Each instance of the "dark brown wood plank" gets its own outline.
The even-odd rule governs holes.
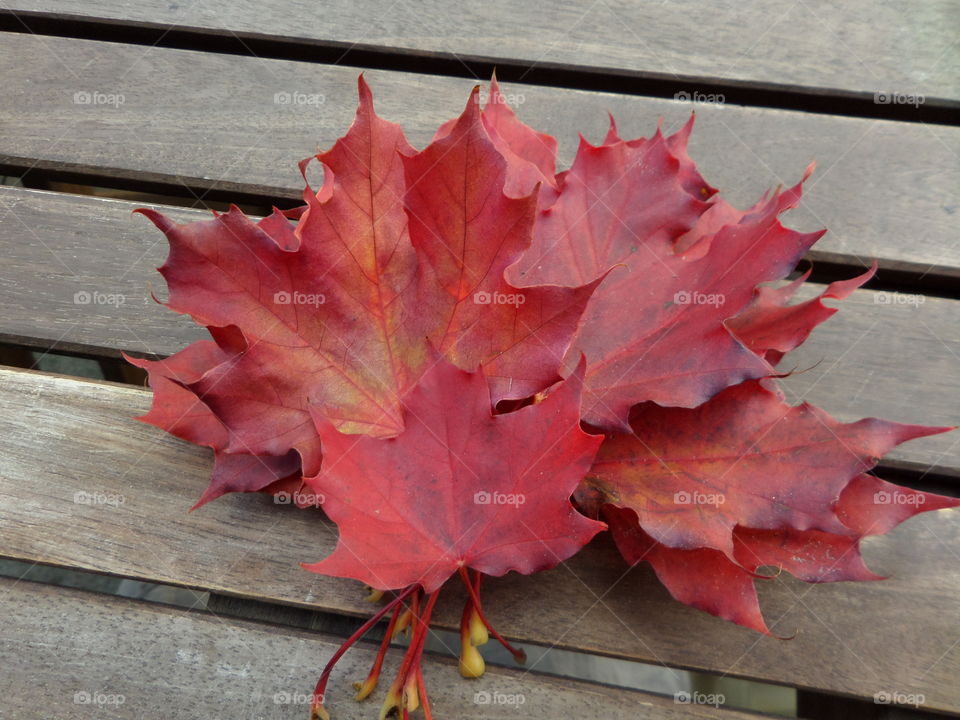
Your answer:
[[[20,173],[28,168],[112,177],[122,185],[135,181],[158,184],[186,195],[214,190],[295,197],[303,185],[295,163],[345,133],[355,108],[356,69],[352,68],[6,33],[0,45],[9,101],[0,108],[0,164]],[[960,278],[960,245],[954,242],[960,165],[943,160],[960,151],[960,128],[840,117],[736,106],[697,105],[699,121],[690,148],[708,180],[720,187],[731,202],[746,207],[772,186],[795,182],[812,158],[821,162],[802,207],[790,215],[799,230],[831,229],[812,257],[864,267],[876,256],[882,267],[936,278]],[[604,136],[608,109],[615,114],[625,135],[650,134],[661,115],[669,131],[688,119],[692,105],[666,100],[511,84],[523,119],[560,137],[563,163],[571,161],[578,130],[596,141]],[[381,114],[404,125],[413,144],[423,147],[438,125],[462,109],[472,83],[468,80],[383,71],[367,71]],[[323,96],[323,104],[277,104],[277,93]],[[101,103],[74,103],[75,93],[100,93]]]
[[[660,3],[635,3],[617,0],[586,4],[563,0],[544,6],[497,0],[468,3],[434,0],[412,4],[372,0],[338,0],[317,6],[292,0],[236,0],[223,4],[124,2],[120,0],[95,0],[79,4],[62,0],[37,0],[13,4],[14,8],[64,17],[79,16],[174,29],[201,29],[212,34],[253,38],[276,37],[345,48],[374,46],[470,61],[476,57],[529,66],[631,71],[638,77],[697,78],[744,81],[761,86],[795,86],[833,89],[871,94],[879,90],[921,93],[931,97],[960,98],[960,59],[954,45],[960,7],[953,0],[940,0],[908,7],[901,4],[858,1],[839,4],[813,0],[785,6],[770,0],[761,3],[706,5],[689,0]]]
[[[318,560],[332,549],[336,531],[316,513],[276,504],[262,496],[230,496],[188,514],[188,509],[204,485],[210,468],[207,453],[130,419],[149,405],[148,393],[139,389],[12,370],[0,370],[0,552],[7,557],[193,587],[228,595],[360,615],[371,612],[357,583],[313,575],[297,567],[297,562]],[[784,576],[761,585],[762,602],[772,628],[780,635],[797,635],[792,641],[776,640],[726,623],[672,601],[644,566],[627,572],[607,539],[601,538],[567,564],[534,577],[511,575],[487,582],[485,605],[499,629],[518,640],[768,681],[868,698],[879,692],[923,693],[927,709],[960,712],[960,687],[954,682],[960,667],[960,566],[955,561],[960,541],[960,512],[941,511],[912,519],[888,536],[868,539],[865,550],[870,566],[892,579],[876,583],[805,585]],[[438,623],[447,629],[457,625],[460,596],[454,588],[440,602]]]
[[[0,304],[6,309],[0,320],[0,340],[47,349],[115,356],[122,350],[146,354],[167,355],[206,335],[205,331],[153,302],[151,293],[165,297],[165,281],[153,270],[165,260],[167,245],[163,236],[142,216],[130,214],[134,203],[0,187],[0,206],[8,212],[0,224],[0,249],[6,261],[0,265]],[[781,365],[786,369],[808,370],[785,380],[793,401],[805,399],[848,421],[874,415],[906,422],[948,425],[957,423],[960,388],[960,330],[957,300],[861,291],[841,305],[842,311],[818,330],[804,346]],[[886,461],[918,470],[960,475],[960,443],[950,434],[917,441],[894,451]],[[206,212],[160,207],[182,222],[207,216]],[[823,289],[810,284],[808,296]]]
[[[267,720],[304,719],[309,713],[309,699],[320,670],[342,641],[328,635],[239,620],[29,582],[0,578],[5,620],[0,642],[4,673],[0,681],[5,717],[27,720],[58,717],[135,719],[256,718]],[[430,656],[424,663],[428,694],[436,717],[478,717],[492,708],[475,703],[475,693],[499,693],[518,701],[498,709],[514,718],[573,717],[625,717],[639,712],[657,720],[680,720],[687,717],[745,720],[759,716],[701,705],[680,705],[669,698],[493,667],[479,681],[462,680],[453,661]],[[377,650],[365,642],[342,658],[330,680],[327,708],[336,720],[369,719],[377,714],[378,702],[398,667],[402,649],[394,649],[385,665],[382,689],[363,704],[352,701],[351,681],[365,678]]]

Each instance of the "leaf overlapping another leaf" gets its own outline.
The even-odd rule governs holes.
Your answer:
[[[354,578],[376,588],[387,590],[418,584],[431,594],[463,566],[497,577],[511,570],[527,574],[550,568],[571,556],[605,526],[576,512],[569,499],[589,468],[602,439],[580,429],[579,414],[583,366],[541,401],[508,414],[493,415],[487,382],[481,373],[469,374],[441,360],[431,368],[404,402],[404,432],[389,440],[343,435],[319,414],[316,419],[325,454],[322,472],[305,482],[325,498],[324,509],[340,528],[340,541],[331,556],[307,568],[324,574]]]
[[[568,354],[567,365],[582,352],[588,357],[584,421],[608,431],[625,430],[630,407],[649,400],[665,406],[695,407],[729,385],[772,374],[772,366],[742,343],[726,326],[726,321],[748,306],[759,284],[785,278],[822,233],[801,233],[784,228],[777,217],[800,202],[801,185],[775,194],[746,213],[736,213],[715,202],[705,202],[712,189],[704,184],[693,194],[690,179],[696,176],[685,158],[688,127],[669,140],[658,132],[651,140],[628,142],[613,138],[598,147],[582,141],[572,168],[559,178],[556,200],[538,218],[533,245],[516,269],[516,276],[531,282],[581,283],[608,272],[588,304],[583,324]]]
[[[697,409],[663,408],[650,404],[634,407],[631,433],[607,437],[589,477],[590,492],[583,492],[584,505],[600,506],[622,555],[631,563],[646,560],[677,599],[738,623],[767,632],[752,583],[760,566],[775,566],[809,582],[878,579],[863,564],[858,545],[864,535],[881,534],[915,513],[958,505],[955,499],[903,489],[866,474],[881,456],[900,443],[952,429],[899,424],[870,418],[844,425],[808,403],[792,407],[762,381],[752,381],[727,389]]]
[[[360,78],[360,105],[349,133],[319,158],[327,173],[318,192],[305,188],[306,209],[295,226],[278,211],[255,223],[236,208],[207,221],[178,226],[154,211],[143,211],[169,238],[171,252],[161,270],[171,290],[167,306],[210,328],[218,348],[191,346],[166,362],[135,361],[149,371],[159,406],[143,419],[215,449],[218,459],[243,455],[263,458],[261,462],[242,461],[265,470],[243,478],[215,478],[203,500],[231,490],[261,490],[276,478],[271,458],[282,458],[285,472],[291,450],[300,456],[304,475],[319,472],[321,447],[309,413],[312,407],[344,431],[388,438],[402,431],[400,403],[427,367],[430,343],[461,367],[474,372],[482,363],[493,382],[494,399],[527,397],[559,379],[558,368],[594,285],[511,288],[502,274],[530,245],[536,196],[519,199],[504,196],[508,166],[483,128],[476,91],[449,133],[418,154],[408,145],[399,127],[375,116],[369,89]]]
[[[426,700],[419,660],[437,594],[450,575],[459,574],[469,592],[461,623],[462,673],[476,677],[484,666],[475,646],[492,635],[522,658],[487,622],[478,597],[482,574],[533,573],[565,561],[608,523],[618,548],[629,564],[646,561],[681,602],[766,633],[754,582],[785,571],[807,582],[877,579],[860,556],[860,543],[919,512],[955,506],[958,501],[895,486],[868,474],[880,457],[901,442],[948,430],[869,419],[844,424],[808,404],[790,407],[777,387],[775,366],[836,311],[823,300],[845,298],[873,276],[877,265],[858,277],[833,283],[811,300],[790,304],[809,273],[782,285],[822,233],[799,233],[782,225],[781,215],[800,204],[810,166],[797,186],[773,191],[745,211],[729,206],[703,178],[687,151],[693,118],[674,134],[624,140],[612,124],[600,145],[582,139],[571,169],[556,173],[557,141],[520,122],[493,81],[485,108],[475,88],[462,114],[442,125],[424,150],[411,148],[400,127],[375,115],[371,92],[360,77],[358,114],[346,135],[318,157],[325,174],[320,189],[304,188],[304,207],[254,220],[235,208],[202,222],[179,226],[154,211],[143,211],[168,237],[171,253],[161,269],[169,288],[168,306],[207,327],[212,337],[161,361],[131,360],[149,371],[155,402],[143,420],[214,451],[214,474],[198,505],[227,492],[289,490],[308,483],[340,531],[335,552],[307,568],[398,593],[364,628],[391,612],[390,627],[411,626],[412,640],[381,712],[410,711]],[[318,682],[314,718],[326,718],[321,699],[333,665],[358,634],[334,655]],[[358,698],[373,691],[391,637],[387,636]]]

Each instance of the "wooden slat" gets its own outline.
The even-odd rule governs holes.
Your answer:
[[[780,371],[800,371],[782,381],[792,404],[804,400],[823,408],[839,420],[850,421],[869,416],[925,425],[956,426],[960,419],[960,301],[885,291],[858,291],[840,303],[827,301],[841,310],[813,333],[807,342],[780,362]],[[955,431],[909,443],[894,450],[883,463],[920,472],[960,477],[960,432]],[[814,295],[812,284],[800,296]]]
[[[357,583],[310,574],[296,564],[322,558],[335,544],[335,530],[316,513],[276,505],[264,496],[230,496],[192,513],[186,512],[204,485],[210,468],[207,453],[130,419],[149,405],[148,393],[137,389],[12,370],[0,370],[0,545],[4,556],[205,589],[222,594],[357,614],[371,612]],[[940,511],[912,519],[888,536],[866,540],[866,556],[874,571],[893,576],[885,582],[809,586],[785,577],[761,584],[762,604],[776,634],[797,636],[789,642],[761,636],[673,602],[645,566],[628,572],[605,537],[559,568],[530,577],[512,575],[486,583],[486,605],[494,623],[508,636],[536,643],[667,664],[870,698],[875,692],[923,693],[927,709],[960,711],[960,648],[957,621],[960,604],[960,566],[955,562],[960,540],[960,512]],[[438,605],[439,626],[456,627],[461,594],[453,588]],[[76,504],[77,492],[93,494],[113,504]]]
[[[338,0],[318,6],[287,0],[237,0],[214,7],[201,3],[151,3],[146,1],[90,0],[81,4],[64,0],[36,0],[13,5],[27,11],[42,11],[55,16],[83,16],[170,29],[202,29],[215,35],[283,38],[321,44],[376,46],[463,59],[487,58],[524,65],[633,71],[638,75],[673,78],[702,77],[744,81],[761,86],[801,86],[867,93],[888,89],[949,98],[960,98],[960,62],[954,44],[960,9],[954,0],[941,0],[910,6],[861,0],[839,4],[816,0],[786,5],[769,0],[760,3],[705,5],[692,0],[640,3],[616,1],[583,4],[570,0],[551,1],[549,7],[498,0],[466,4],[449,0],[403,3],[380,0]]]
[[[0,187],[0,213],[8,211],[0,221],[0,248],[6,261],[0,265],[0,303],[6,309],[0,319],[0,339],[19,344],[101,355],[116,355],[122,350],[166,356],[207,334],[188,320],[155,304],[149,293],[165,296],[165,282],[154,269],[162,263],[168,247],[164,238],[144,217],[132,215],[133,203]],[[960,381],[960,328],[957,324],[958,303],[954,300],[861,291],[841,305],[841,312],[818,330],[802,349],[784,361],[783,368],[807,370],[785,381],[792,400],[805,399],[848,421],[867,416],[886,417],[904,422],[946,425],[957,423]],[[918,440],[894,451],[886,462],[926,471],[935,465],[937,474],[960,475],[960,442],[953,434]],[[162,207],[181,223],[208,216],[205,212]],[[94,303],[75,304],[75,293],[87,293]],[[123,297],[123,304],[106,303],[111,295]],[[919,305],[898,302],[904,299],[924,302]],[[810,285],[809,296],[823,287]],[[877,304],[887,298],[897,302]]]
[[[194,720],[198,718],[258,718],[264,720],[303,720],[309,713],[308,693],[312,692],[319,670],[342,641],[331,636],[163,607],[124,599],[5,578],[0,579],[0,595],[4,608],[4,626],[0,636],[0,659],[5,669],[0,681],[5,717],[27,720],[66,717],[77,719]],[[746,720],[760,716],[701,705],[681,705],[668,698],[493,667],[478,681],[463,680],[451,660],[428,657],[424,664],[429,699],[436,717],[483,718],[495,710],[514,718],[575,717],[623,717],[638,714],[658,720],[679,720],[688,717]],[[395,649],[385,666],[381,691],[362,704],[352,701],[351,681],[365,678],[376,651],[363,643],[339,662],[330,682],[327,706],[334,720],[366,720],[377,715],[378,702],[397,669],[402,649]],[[524,702],[500,706],[476,704],[477,692],[498,693]]]
[[[356,107],[356,69],[352,68],[3,33],[0,49],[8,100],[0,110],[0,164],[19,171],[34,167],[165,184],[179,191],[216,188],[295,198],[302,186],[295,163],[345,133]],[[772,186],[795,182],[812,158],[821,162],[802,207],[791,214],[791,223],[802,230],[831,229],[812,257],[861,266],[878,257],[882,267],[930,277],[960,278],[960,246],[953,242],[960,167],[943,159],[960,151],[960,128],[850,118],[735,106],[697,105],[699,120],[690,149],[706,176],[735,204],[746,207]],[[518,109],[523,119],[560,137],[563,164],[572,159],[578,130],[598,142],[607,126],[606,109],[614,112],[625,135],[650,134],[661,115],[669,131],[687,120],[692,106],[674,101],[512,84],[504,90],[526,100]],[[368,71],[381,114],[402,123],[414,145],[424,146],[438,125],[462,109],[472,83],[466,80],[384,71]],[[323,105],[274,103],[276,93],[323,94]],[[122,96],[124,104],[75,104],[75,92]]]

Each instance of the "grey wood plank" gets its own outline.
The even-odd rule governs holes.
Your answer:
[[[795,404],[803,400],[823,408],[835,417],[848,422],[868,416],[924,425],[953,426],[960,424],[960,301],[907,293],[859,290],[843,302],[827,301],[841,310],[814,332],[806,343],[785,357],[777,369],[796,373],[782,380],[789,400]],[[956,431],[908,443],[892,452],[884,464],[934,475],[946,468],[944,474],[960,478],[954,467],[960,467],[960,432]],[[797,295],[805,298],[813,295],[820,289],[811,284]]]
[[[194,340],[206,337],[206,331],[154,302],[150,293],[165,297],[165,282],[154,269],[163,262],[168,248],[164,237],[142,216],[130,214],[134,203],[0,186],[0,251],[6,261],[0,265],[0,340],[46,349],[114,356],[122,350],[154,355],[170,355]],[[848,421],[874,415],[904,422],[950,425],[960,422],[960,330],[958,301],[924,296],[861,291],[840,305],[841,311],[813,334],[806,344],[783,362],[781,368],[807,370],[784,381],[793,401],[807,400]],[[895,450],[885,462],[915,470],[960,475],[960,433],[922,439]],[[183,222],[208,216],[206,212],[155,206]],[[807,297],[823,290],[822,286],[812,284],[804,291]]]
[[[700,77],[741,80],[763,86],[796,86],[838,89],[871,94],[881,89],[948,98],[960,98],[960,57],[955,44],[960,8],[954,0],[940,0],[907,6],[892,1],[835,3],[811,0],[786,5],[769,0],[747,3],[722,2],[706,5],[689,0],[638,3],[621,0],[581,3],[570,0],[525,4],[499,0],[460,3],[451,0],[399,3],[382,0],[336,0],[319,6],[302,0],[235,0],[220,4],[101,0],[79,3],[68,0],[20,0],[13,8],[65,16],[81,16],[170,28],[198,28],[216,34],[296,39],[308,43],[373,46],[463,59],[486,58],[528,65],[554,65],[601,70],[610,68],[677,78]]]
[[[4,700],[3,717],[12,720],[45,720],[53,717],[158,720],[249,718],[261,720],[301,720],[309,715],[309,699],[320,669],[342,641],[329,635],[295,630],[24,581],[1,578],[0,587],[6,617],[0,637],[0,655],[5,669],[0,685]],[[435,717],[490,718],[492,708],[516,718],[573,717],[625,717],[639,712],[657,720],[677,720],[688,717],[745,720],[759,716],[702,705],[681,705],[669,698],[493,667],[480,680],[462,680],[453,661],[430,656],[425,659],[424,670],[428,694]],[[327,708],[335,720],[367,719],[376,715],[379,699],[399,666],[400,647],[389,654],[383,672],[383,686],[366,703],[354,703],[350,683],[366,676],[377,649],[364,642],[339,662],[329,684]],[[476,703],[476,694],[485,692],[516,700],[504,708]]]
[[[150,404],[147,392],[133,388],[0,368],[0,552],[6,557],[197,588],[222,594],[357,615],[370,614],[358,583],[310,574],[296,564],[321,558],[335,545],[335,531],[319,514],[273,503],[263,496],[230,496],[187,514],[210,469],[207,453],[130,419]],[[759,635],[673,602],[645,566],[627,572],[608,539],[602,537],[562,567],[530,577],[513,574],[485,583],[485,606],[501,632],[522,641],[870,698],[877,692],[923,693],[927,709],[960,712],[960,688],[954,681],[960,666],[960,565],[954,562],[960,542],[960,512],[940,511],[912,519],[888,536],[867,539],[867,561],[876,572],[891,576],[886,582],[808,585],[783,577],[761,584],[762,603],[774,633],[797,636],[789,642]],[[455,628],[462,596],[455,587],[441,599],[437,618],[439,627]]]
[[[187,196],[216,189],[295,198],[303,186],[295,163],[344,134],[356,107],[356,69],[332,66],[18,34],[2,34],[0,53],[9,100],[0,109],[0,163],[20,172],[33,167],[112,177],[121,185],[134,181],[158,183]],[[698,122],[690,148],[705,174],[735,205],[749,206],[769,187],[795,182],[811,159],[821,162],[802,206],[791,214],[791,222],[801,230],[831,229],[812,257],[865,267],[876,256],[882,267],[960,280],[960,244],[955,243],[960,164],[949,160],[960,153],[960,128],[721,105],[697,104]],[[689,117],[690,103],[594,92],[514,85],[504,89],[515,98],[522,119],[560,138],[562,165],[572,160],[578,130],[596,142],[604,136],[608,109],[615,114],[626,137],[651,133],[662,115],[667,130],[675,129]],[[472,83],[466,80],[384,71],[367,71],[381,115],[403,124],[413,144],[423,147],[439,124],[461,110]],[[277,103],[274,96],[293,97],[298,92],[304,103]]]

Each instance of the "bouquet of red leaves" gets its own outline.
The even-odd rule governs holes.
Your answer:
[[[775,364],[834,312],[822,299],[846,297],[874,273],[832,284],[816,299],[790,302],[806,275],[782,284],[822,233],[801,234],[783,226],[778,217],[801,201],[802,184],[768,194],[746,211],[728,205],[701,176],[686,150],[693,119],[672,136],[621,140],[614,125],[600,145],[582,141],[570,170],[556,173],[556,141],[518,121],[493,82],[484,108],[475,89],[461,115],[441,126],[425,150],[409,146],[400,127],[375,115],[371,91],[361,77],[357,115],[347,134],[317,158],[325,170],[322,188],[304,190],[305,207],[253,220],[236,208],[202,222],[178,225],[154,211],[142,211],[167,235],[171,252],[161,271],[169,287],[168,307],[207,327],[212,336],[160,361],[130,360],[148,371],[155,402],[144,419],[183,439],[213,448],[213,477],[198,505],[233,491],[291,492],[321,499],[323,511],[340,528],[336,551],[307,570],[360,581],[392,597],[331,659],[316,688],[313,718],[327,718],[322,702],[330,670],[348,646],[384,617],[389,625],[371,676],[356,684],[358,700],[374,691],[389,640],[406,628],[411,638],[380,715],[431,712],[420,665],[437,593],[454,577],[469,591],[461,625],[461,674],[475,678],[485,669],[477,647],[492,635],[523,659],[486,621],[480,598],[482,577],[545,571],[572,556],[598,533],[609,530],[627,563],[648,562],[675,599],[767,634],[754,587],[763,566],[812,582],[876,579],[858,553],[862,537],[885,532],[917,512],[955,506],[956,500],[898,487],[867,473],[883,455],[903,441],[949,430],[868,419],[844,425],[810,404],[790,405],[777,385]]]

